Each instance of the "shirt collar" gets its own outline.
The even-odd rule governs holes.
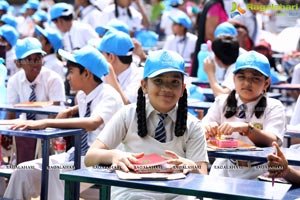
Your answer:
[[[155,115],[159,114],[159,112],[153,108],[153,107],[149,101],[147,101],[146,106],[146,118],[148,119],[151,115]],[[172,110],[167,113],[169,118],[174,122],[176,122],[177,114],[177,104]]]
[[[131,63],[130,66],[125,70],[119,74],[117,78],[121,86],[123,85],[122,83],[128,78],[131,72],[133,67]]]
[[[21,73],[23,73],[23,75],[20,80],[21,80],[21,82],[29,84],[32,84],[41,82],[42,76],[42,74],[41,76],[43,70],[43,66],[42,65],[40,73],[38,75],[33,82],[29,82],[26,77],[25,71],[22,69]]]
[[[103,91],[103,84],[101,84],[99,85],[87,95],[84,93],[83,92],[83,96],[86,102],[89,102],[95,99],[101,92],[102,89]]]
[[[257,100],[247,103],[246,103],[248,111],[250,110],[254,110],[255,107],[259,101],[263,96],[262,94],[261,97],[260,96]],[[238,94],[236,95],[237,99],[237,107],[238,107],[242,104],[244,104],[240,98]]]

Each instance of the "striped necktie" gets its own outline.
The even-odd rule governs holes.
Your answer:
[[[244,119],[246,118],[247,105],[243,104],[242,103],[239,107],[239,111],[238,116],[239,118]]]
[[[161,142],[161,143],[165,143],[166,141],[166,131],[164,125],[164,119],[169,115],[165,114],[160,114],[162,113],[158,114],[160,120],[155,130],[155,139]]]
[[[32,90],[29,98],[29,102],[35,102],[37,100],[36,97],[35,91],[36,85],[36,84],[31,84],[33,85],[30,85],[31,90]],[[27,115],[27,119],[30,120],[34,120],[36,119],[36,115],[33,113],[28,113]]]
[[[89,147],[88,144],[88,132],[86,131],[84,131],[81,138],[81,156],[84,156],[87,152]],[[91,111],[90,107],[92,102],[93,101],[91,101],[87,103],[86,112],[84,116],[85,118],[90,117]],[[75,151],[73,151],[70,155],[69,159],[70,161],[74,161],[74,155]]]

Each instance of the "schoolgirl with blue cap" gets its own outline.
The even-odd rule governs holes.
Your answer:
[[[52,101],[54,105],[59,105],[65,101],[65,93],[63,80],[59,76],[58,74],[48,69],[43,67],[42,57],[45,53],[42,49],[41,43],[36,38],[28,37],[23,39],[19,39],[15,45],[16,63],[22,69],[8,79],[7,88],[7,103],[14,105],[14,104],[23,102],[46,101]],[[17,153],[17,164],[36,158],[36,139],[17,137],[16,139]],[[38,115],[28,114],[27,119],[41,119],[45,118],[45,115]],[[15,113],[8,113],[7,115],[8,119],[15,119]]]
[[[66,64],[69,71],[67,78],[72,89],[78,91],[75,98],[78,105],[63,110],[57,115],[56,119],[48,119],[22,122],[17,124],[12,127],[14,129],[43,129],[47,127],[60,128],[81,128],[87,130],[82,133],[81,144],[81,153],[82,161],[89,147],[111,118],[123,105],[122,99],[117,91],[109,85],[102,82],[101,78],[109,73],[109,65],[102,54],[96,48],[89,46],[84,47],[71,53],[61,49],[57,52],[66,60]],[[4,196],[7,198],[20,199],[31,199],[40,193],[42,159],[38,159],[20,164],[26,166],[34,166],[34,170],[15,170],[12,175]],[[48,199],[62,199],[64,195],[64,182],[58,178],[61,170],[57,168],[51,170],[51,184],[49,184],[49,188]],[[67,152],[51,156],[49,157],[49,166],[62,166],[62,168],[69,166],[74,166],[74,147]],[[87,189],[87,186],[81,185],[80,191]],[[78,113],[79,117],[72,117]],[[82,164],[81,168],[86,167]]]
[[[285,112],[285,108],[279,100],[267,97],[266,93],[269,88],[271,82],[270,77],[270,65],[268,59],[263,55],[254,51],[250,51],[239,56],[236,62],[234,72],[234,77],[235,89],[229,94],[218,96],[206,115],[202,121],[205,125],[207,138],[223,135],[229,135],[236,139],[258,147],[272,147],[272,142],[277,141],[281,146],[286,125]],[[258,175],[262,174],[268,170],[265,162],[247,162],[238,160],[217,158],[211,168],[210,175],[217,176],[236,177],[246,179],[256,179]]]
[[[173,24],[172,26],[172,30],[173,34],[168,36],[164,45],[163,49],[170,50],[174,51],[181,55],[184,58],[185,62],[191,62],[192,55],[195,48],[196,43],[197,39],[197,36],[189,32],[189,29],[192,28],[192,22],[188,16],[183,12],[179,12],[175,14],[177,15],[170,15],[169,17],[171,20]]]
[[[115,114],[97,138],[88,152],[85,158],[85,163],[88,167],[100,164],[111,164],[121,168],[123,171],[127,172],[134,169],[132,163],[145,154],[155,153],[160,155],[165,154],[170,157],[169,164],[178,164],[186,166],[184,173],[190,172],[207,174],[207,165],[208,159],[204,131],[199,120],[193,116],[187,113],[187,93],[185,89],[184,78],[185,74],[184,69],[184,61],[182,57],[176,53],[171,51],[161,50],[152,53],[148,56],[145,65],[143,80],[141,82],[141,86],[138,92],[137,103],[128,105]],[[163,197],[167,199],[172,199],[179,196],[171,194],[165,194],[125,188],[112,188],[111,199],[143,199],[147,198],[160,199]],[[125,152],[116,149],[120,143]],[[185,199],[185,196],[181,196],[177,199]]]

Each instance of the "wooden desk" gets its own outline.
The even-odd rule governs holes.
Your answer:
[[[56,114],[60,112],[61,110],[65,109],[65,106],[58,106],[52,105],[40,107],[14,107],[13,105],[9,104],[0,104],[0,111],[9,111],[13,112],[28,113],[42,114],[45,115]]]
[[[74,163],[75,169],[80,169],[81,151],[81,137],[82,129],[63,129],[47,128],[43,130],[27,130],[23,131],[17,130],[9,130],[9,126],[1,125],[0,128],[0,133],[3,135],[18,136],[41,139],[42,141],[42,158],[43,162],[42,163],[41,186],[41,195],[40,195],[42,200],[47,200],[48,196],[48,181],[49,173],[48,171],[49,161],[50,139],[58,137],[73,136],[75,137],[75,158]],[[73,185],[74,189],[77,193],[73,195],[79,198],[79,184]]]
[[[272,85],[271,84],[270,89],[286,90],[288,91],[289,90],[296,90],[300,91],[300,84],[295,84],[283,83],[285,84]]]
[[[222,151],[208,151],[208,156],[211,157],[221,158],[232,159],[240,160],[253,161],[260,161],[267,162],[267,155],[272,154],[273,152],[273,147],[267,147],[257,151],[255,150],[242,150]],[[299,150],[295,149],[285,148],[281,148],[289,163],[289,165],[295,165],[300,166],[300,163]]]
[[[185,195],[195,196],[199,198],[205,197],[221,199],[282,199],[291,186],[288,184],[275,184],[273,188],[271,184],[273,183],[253,180],[248,180],[225,177],[219,177],[197,174],[188,174],[185,179],[165,181],[155,181],[149,180],[145,181],[133,180],[120,180],[115,173],[110,173],[100,169],[86,168],[88,169],[82,169],[61,173],[60,178],[65,181],[65,200],[71,199],[69,191],[70,191],[70,182],[83,182],[95,184],[101,186],[99,199],[103,200],[106,199],[110,199],[110,187],[114,186],[139,189],[148,190],[165,193],[171,193]]]

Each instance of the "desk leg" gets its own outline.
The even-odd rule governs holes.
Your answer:
[[[65,189],[64,196],[64,200],[71,200],[71,182],[66,180],[65,181]]]
[[[111,186],[107,185],[101,185],[100,190],[100,194],[99,199],[104,200],[110,200]]]
[[[41,181],[41,199],[43,200],[47,200],[48,196],[48,181],[49,173],[48,169],[49,163],[49,153],[50,143],[49,139],[45,139],[43,140],[42,141],[42,164]]]
[[[74,161],[74,165],[75,169],[80,169],[81,167],[81,135],[76,135],[74,139],[75,139],[75,146]],[[72,191],[72,195],[73,199],[79,199],[80,194],[80,183],[78,182],[71,182],[69,188],[70,186],[70,191]]]

